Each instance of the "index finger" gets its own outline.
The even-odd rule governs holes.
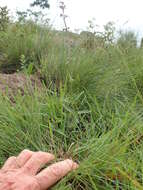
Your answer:
[[[37,181],[41,188],[42,189],[46,189],[53,185],[67,174],[71,171],[78,168],[78,165],[74,162],[71,160],[67,159],[67,160],[62,161],[54,164],[45,169],[40,173],[36,176]]]

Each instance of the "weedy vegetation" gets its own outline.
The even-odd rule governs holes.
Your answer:
[[[132,31],[120,32],[116,40],[114,33],[115,29],[112,22],[107,24],[102,34],[97,32],[83,32],[80,34],[76,34],[66,31],[61,32],[53,30],[48,24],[41,25],[35,21],[23,17],[17,21],[13,21],[8,16],[6,8],[0,8],[0,73],[23,73],[28,76],[34,74],[40,79],[43,85],[42,89],[36,88],[33,94],[25,93],[23,96],[18,93],[14,97],[14,102],[11,101],[8,95],[1,94],[0,99],[0,161],[1,165],[9,156],[17,154],[25,148],[35,151],[39,150],[52,152],[56,155],[57,159],[71,158],[79,163],[79,169],[71,173],[63,179],[55,186],[51,189],[58,190],[142,190],[143,188],[143,47],[137,45],[137,37]]]

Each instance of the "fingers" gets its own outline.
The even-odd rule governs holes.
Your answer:
[[[16,161],[16,157],[12,156],[14,157],[7,158],[9,159],[7,160],[2,168],[2,170],[9,170],[14,169],[18,169],[17,162]]]
[[[34,156],[34,152],[27,150],[23,150],[17,157],[17,163],[19,167],[21,167],[25,165],[28,160],[32,157],[33,154]]]
[[[28,150],[24,150],[18,155],[20,156],[14,157],[15,156],[8,158],[8,159],[5,163],[3,167],[2,166],[2,170],[4,170],[17,169],[23,166],[30,158],[34,153],[34,152]]]
[[[41,188],[42,189],[44,190],[48,188],[54,184],[68,173],[73,170],[78,168],[78,165],[74,162],[72,160],[66,159],[68,160],[62,161],[52,165],[45,169],[36,176],[36,178]]]
[[[54,155],[50,154],[51,153],[41,152],[35,152],[32,156],[23,167],[23,170],[29,174],[34,175],[38,172],[42,165],[44,165],[50,161],[54,159]]]
[[[6,170],[17,169],[23,166],[30,158],[34,152],[27,150],[25,150],[21,152],[18,157],[15,157],[13,156],[9,158],[8,159],[5,163],[3,167],[2,166],[2,170]]]

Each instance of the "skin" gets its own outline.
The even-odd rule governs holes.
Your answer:
[[[0,190],[46,190],[51,186],[53,185],[71,171],[77,169],[78,165],[74,162],[73,161],[68,159],[51,165],[45,169],[40,172],[41,173],[38,172],[42,166],[48,163],[49,161],[54,160],[54,155],[49,153],[43,152],[33,152],[28,150],[24,150],[16,157],[11,157],[7,160],[2,168],[1,167],[0,174]]]

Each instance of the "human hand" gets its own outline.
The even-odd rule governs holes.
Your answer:
[[[11,157],[6,161],[4,165],[0,171],[0,190],[45,190],[47,189],[54,184],[63,177],[69,172],[77,168],[78,166],[76,163],[71,160],[68,159],[51,165],[39,173],[38,172],[42,165],[43,165],[54,159],[54,157],[52,154],[44,152],[33,152],[28,150],[24,150],[16,157]]]

